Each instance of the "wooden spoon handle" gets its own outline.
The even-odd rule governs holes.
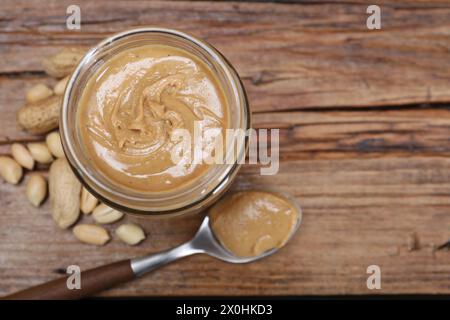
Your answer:
[[[59,300],[78,299],[89,296],[118,284],[134,279],[135,275],[132,269],[130,259],[118,262],[81,272],[81,289],[68,289],[67,282],[68,276],[45,283],[10,295],[2,298],[8,300],[39,300],[54,299]]]

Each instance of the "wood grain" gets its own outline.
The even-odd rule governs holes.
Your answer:
[[[141,279],[107,292],[106,296],[129,295],[247,295],[350,294],[369,294],[366,284],[366,268],[373,264],[379,265],[383,271],[382,290],[376,293],[450,293],[450,257],[447,251],[434,251],[434,246],[448,239],[450,220],[450,159],[435,157],[425,159],[413,157],[393,159],[304,160],[283,162],[280,173],[274,176],[260,176],[255,167],[248,167],[240,174],[235,188],[274,186],[295,196],[303,207],[304,219],[299,233],[285,249],[266,260],[243,266],[226,264],[204,256],[196,256],[171,265]],[[51,220],[48,203],[40,210],[33,209],[24,199],[24,186],[12,187],[0,183],[2,210],[0,217],[0,263],[1,293],[5,294],[54,278],[69,265],[78,264],[83,269],[168,248],[181,243],[192,236],[200,221],[200,216],[171,220],[153,220],[141,221],[150,237],[139,247],[129,248],[115,239],[105,247],[100,248],[79,244],[70,232],[59,230]],[[419,237],[420,249],[409,252],[408,240],[414,233]],[[91,221],[90,217],[83,217],[83,221]]]
[[[272,110],[288,110],[302,108],[345,106],[364,107],[390,104],[394,105],[427,102],[450,102],[448,85],[450,77],[449,42],[450,6],[422,3],[423,11],[414,7],[396,5],[396,0],[383,5],[382,31],[371,31],[366,28],[366,4],[350,3],[298,4],[211,2],[174,2],[122,1],[80,1],[83,23],[81,32],[65,30],[65,10],[70,1],[49,1],[44,11],[39,9],[39,2],[4,0],[0,17],[0,73],[13,76],[25,72],[41,72],[40,58],[64,45],[91,46],[110,34],[135,26],[155,25],[183,30],[205,39],[222,51],[236,67],[246,84],[254,112]]]
[[[0,16],[0,154],[9,154],[10,143],[42,140],[20,130],[15,123],[16,110],[23,103],[25,89],[39,82],[54,83],[42,73],[41,58],[67,45],[89,47],[108,35],[135,26],[156,25],[180,29],[206,39],[224,53],[236,67],[243,78],[250,97],[254,128],[280,128],[280,172],[274,176],[260,176],[258,166],[246,165],[238,176],[234,190],[274,186],[293,195],[303,207],[304,219],[299,233],[280,253],[259,262],[241,266],[226,264],[205,256],[195,256],[171,265],[141,279],[105,292],[102,296],[257,295],[363,294],[404,293],[450,293],[450,251],[435,249],[450,238],[450,150],[448,134],[450,130],[450,5],[445,1],[382,1],[383,31],[368,31],[365,26],[367,2],[304,1],[293,3],[208,2],[81,1],[83,25],[81,32],[71,32],[64,29],[65,9],[69,1],[49,1],[45,9],[36,1],[3,0]],[[59,230],[52,221],[48,201],[38,210],[26,202],[25,191],[28,174],[19,186],[12,186],[0,181],[0,296],[59,277],[68,265],[78,264],[83,270],[108,263],[166,249],[186,241],[193,235],[201,220],[201,215],[171,220],[139,220],[149,235],[141,246],[129,248],[115,239],[107,246],[99,248],[80,244],[69,231]],[[374,292],[366,288],[366,268],[374,263],[382,269],[382,289]],[[91,217],[82,217],[83,223],[92,221]],[[124,221],[137,221],[127,216]]]

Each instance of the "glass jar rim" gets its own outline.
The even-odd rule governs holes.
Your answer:
[[[120,210],[141,215],[171,215],[190,210],[201,205],[210,196],[222,192],[232,180],[240,166],[240,158],[245,157],[248,147],[248,138],[246,134],[244,143],[236,159],[235,163],[226,165],[220,174],[216,185],[193,201],[178,207],[174,205],[168,209],[151,206],[151,194],[126,194],[101,182],[83,164],[71,140],[69,116],[73,92],[77,81],[81,76],[83,68],[95,59],[102,49],[108,48],[120,40],[124,40],[128,37],[145,34],[155,34],[171,36],[204,50],[208,55],[223,71],[233,91],[236,101],[242,110],[242,119],[243,129],[250,129],[250,113],[247,96],[243,85],[236,71],[224,56],[209,44],[186,33],[171,29],[151,27],[129,30],[110,36],[89,50],[79,63],[68,82],[63,101],[60,122],[60,128],[62,143],[67,159],[73,170],[85,187],[95,196],[107,204]],[[133,202],[142,204],[134,207],[129,204]],[[163,202],[164,198],[158,200]],[[163,194],[158,194],[159,198]]]

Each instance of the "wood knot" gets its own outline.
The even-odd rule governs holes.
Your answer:
[[[417,233],[414,232],[410,234],[407,239],[407,243],[408,249],[410,252],[415,251],[420,249],[420,242]]]
[[[257,73],[251,78],[252,84],[256,86],[262,84],[263,82],[264,75],[264,71],[261,71]]]

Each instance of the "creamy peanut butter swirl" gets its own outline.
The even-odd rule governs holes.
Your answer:
[[[149,45],[127,50],[105,62],[88,81],[82,95],[79,117],[81,133],[87,151],[97,167],[109,178],[126,187],[142,191],[155,192],[169,191],[182,185],[193,181],[204,174],[209,167],[205,164],[194,164],[185,157],[175,164],[170,158],[176,144],[170,139],[174,129],[187,129],[194,137],[194,122],[203,131],[213,128],[225,129],[227,125],[227,106],[219,82],[205,64],[184,50],[162,45]]]

